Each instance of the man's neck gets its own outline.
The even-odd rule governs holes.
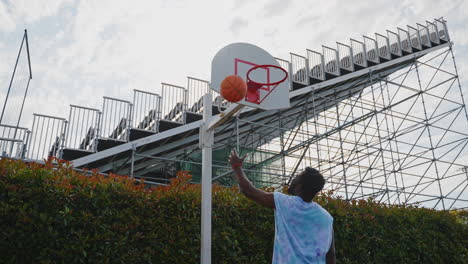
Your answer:
[[[312,201],[313,200],[307,201],[305,197],[305,196],[301,194],[297,194],[296,196],[300,197],[303,201],[307,203],[311,203]]]

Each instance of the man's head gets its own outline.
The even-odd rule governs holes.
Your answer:
[[[300,196],[303,200],[307,202],[311,202],[315,195],[323,189],[325,182],[325,180],[318,170],[310,167],[306,167],[306,169],[295,177],[291,182],[288,190],[288,194]]]

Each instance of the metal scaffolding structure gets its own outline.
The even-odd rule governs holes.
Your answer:
[[[466,148],[468,141],[468,116],[454,61],[452,48],[448,48],[438,53],[414,61],[407,67],[384,78],[374,77],[372,71],[367,75],[368,86],[356,93],[349,89],[350,97],[344,100],[340,98],[337,89],[332,95],[325,98],[313,91],[302,99],[309,102],[299,115],[292,118],[282,117],[281,112],[267,124],[244,121],[241,117],[237,119],[237,127],[250,126],[251,132],[242,136],[236,135],[236,145],[242,149],[248,148],[270,154],[259,158],[254,155],[251,161],[254,167],[261,163],[277,161],[275,165],[268,165],[265,169],[269,172],[259,179],[269,186],[279,186],[289,181],[294,174],[307,166],[318,168],[327,179],[328,184],[327,189],[335,190],[335,193],[347,199],[357,199],[370,197],[389,204],[412,204],[421,203],[426,206],[445,209],[465,208],[467,204],[467,174],[468,152]],[[284,122],[297,122],[296,128],[285,133],[278,137],[270,139],[271,130],[281,129]]]
[[[362,41],[352,39],[349,45],[338,42],[336,48],[322,46],[322,53],[308,50],[305,56],[291,53],[290,60],[277,59],[281,66],[289,71],[290,96],[291,108],[267,111],[247,108],[216,129],[213,150],[213,181],[223,185],[235,185],[227,159],[230,150],[235,147],[242,153],[248,153],[245,168],[248,177],[259,187],[282,187],[307,165],[320,170],[327,180],[325,189],[334,190],[334,194],[348,200],[371,198],[390,204],[415,204],[445,210],[468,207],[468,113],[445,20],[437,19],[424,25],[389,31],[386,35],[376,34],[374,39],[365,35]],[[162,95],[136,90],[133,101],[104,97],[103,110],[71,105],[69,120],[36,114],[33,128],[12,138],[4,135],[0,142],[17,145],[16,152],[4,151],[3,155],[31,160],[40,160],[50,155],[71,160],[77,168],[96,168],[103,172],[113,172],[164,184],[179,170],[189,170],[194,176],[194,182],[200,182],[202,171],[198,129],[202,124],[201,115],[203,108],[202,95],[211,92],[208,82],[189,76],[186,88],[162,83]],[[213,115],[230,106],[215,94],[213,102]],[[0,132],[12,128],[0,126]]]

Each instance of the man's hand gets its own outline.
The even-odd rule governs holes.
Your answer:
[[[237,152],[236,149],[233,149],[230,154],[229,158],[229,162],[230,164],[233,169],[236,167],[242,167],[242,165],[244,161],[247,156],[247,154],[243,155],[241,158],[239,157]]]

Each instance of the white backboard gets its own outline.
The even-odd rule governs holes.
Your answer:
[[[212,61],[211,81],[210,85],[213,90],[220,92],[220,85],[224,78],[230,75],[237,75],[247,82],[247,72],[252,68],[259,65],[273,65],[280,66],[276,59],[264,50],[254,45],[246,43],[232,43],[221,49],[215,56]],[[248,102],[245,98],[237,103],[243,105],[266,110],[283,109],[289,107],[289,87],[288,78],[277,86],[265,86],[258,90],[260,99],[258,103]],[[267,68],[258,68],[251,72],[250,77],[253,80],[260,83],[275,82],[282,79],[286,76],[283,71],[271,67]]]

